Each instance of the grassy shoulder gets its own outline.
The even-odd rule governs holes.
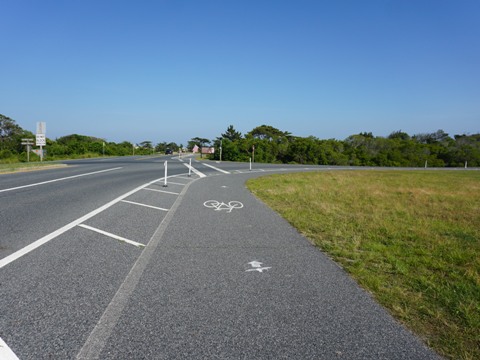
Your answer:
[[[68,165],[56,163],[48,162],[31,162],[29,163],[18,163],[4,164],[0,163],[0,174],[29,171],[42,170],[46,169],[64,167]]]
[[[252,192],[279,213],[307,237],[342,266],[367,290],[398,319],[420,336],[425,342],[440,353],[452,359],[480,359],[480,171],[333,171],[324,172],[275,175],[251,180],[246,184]]]

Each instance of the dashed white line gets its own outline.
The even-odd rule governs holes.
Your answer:
[[[121,202],[123,202],[139,206],[151,208],[164,211],[168,211],[168,209],[163,208],[150,205],[140,203],[126,200],[121,200]]]
[[[25,188],[37,186],[50,183],[66,180],[80,177],[107,172],[115,170],[122,169],[122,167],[116,167],[118,168],[114,168],[103,170],[87,173],[72,176],[56,179],[46,181],[32,184],[25,185],[7,189],[0,190],[0,192],[5,192]]]
[[[145,245],[128,239],[119,236],[102,230],[89,226],[85,224],[80,224],[77,226],[87,229],[104,235],[111,238],[133,245],[137,247],[145,247]]]

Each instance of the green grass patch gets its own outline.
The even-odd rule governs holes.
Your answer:
[[[278,212],[314,243],[341,265],[390,312],[442,355],[454,359],[480,359],[480,171],[332,171],[268,176],[248,181],[247,186],[257,196]]]

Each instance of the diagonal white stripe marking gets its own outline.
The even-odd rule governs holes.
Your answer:
[[[0,260],[0,269],[12,262],[25,255],[46,243],[76,226],[84,222],[107,209],[112,206],[131,195],[144,188],[164,179],[160,178],[143,185],[134,189],[91,212],[78,219],[51,233],[41,238],[25,247],[6,257]]]
[[[168,184],[179,185],[184,186],[187,184],[172,182],[168,182]]]
[[[123,202],[132,204],[140,206],[145,207],[151,208],[164,211],[168,211],[168,209],[158,207],[144,204],[136,202],[134,202],[126,200],[120,200]]]
[[[138,247],[145,247],[145,245],[128,239],[119,236],[102,230],[83,224],[79,224],[78,226],[83,228],[88,229],[93,231],[104,235],[117,240],[125,242]]]
[[[196,169],[192,166],[191,166],[188,164],[184,163],[183,166],[184,164],[187,168],[191,168],[191,170],[201,178],[203,178],[207,176]]]
[[[217,171],[221,172],[225,174],[230,174],[230,172],[226,171],[211,165],[206,163],[203,163],[203,165],[211,168]]]
[[[106,172],[115,170],[122,169],[122,167],[116,167],[118,168],[114,168],[93,172],[87,173],[56,179],[51,180],[33,184],[25,185],[17,187],[6,189],[0,190],[0,192],[5,192],[25,188],[42,185],[44,184],[56,182],[79,177],[91,175]]]
[[[0,337],[0,359],[5,360],[19,360],[19,359],[8,346]]]
[[[167,191],[155,189],[148,188],[144,188],[143,190],[147,190],[152,191],[163,193],[175,195],[179,195],[179,193]]]

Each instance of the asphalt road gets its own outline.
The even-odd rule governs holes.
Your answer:
[[[188,159],[181,161],[173,157],[127,158],[71,162],[68,168],[0,176],[0,337],[9,348],[0,346],[0,358],[41,359],[267,359],[434,359],[439,357],[395,321],[339,267],[314,247],[285,221],[250,194],[243,185],[246,179],[271,172],[325,170],[325,167],[254,165],[251,172],[247,163],[191,162],[195,169],[189,176]],[[164,160],[168,160],[167,187],[164,177]]]

